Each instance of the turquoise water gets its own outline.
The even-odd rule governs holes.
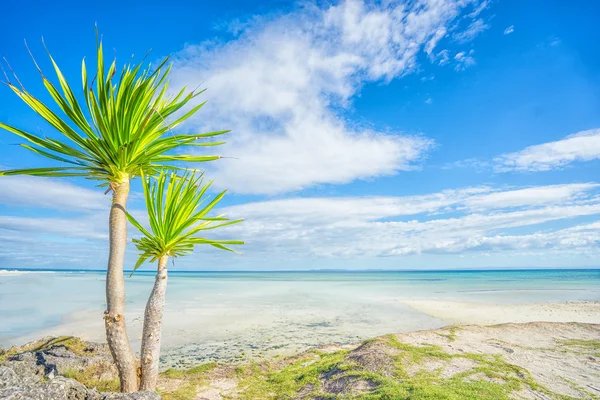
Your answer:
[[[274,330],[284,335],[289,331],[303,337],[302,329],[321,329],[324,335],[330,332],[369,336],[391,332],[433,328],[442,325],[439,321],[401,305],[400,300],[431,299],[508,304],[517,304],[600,300],[600,270],[531,270],[527,271],[432,271],[294,272],[170,272],[167,299],[167,311],[181,319],[202,319],[207,327],[202,340],[220,340],[228,334],[241,336],[248,330],[255,332]],[[0,271],[0,346],[18,343],[24,337],[62,323],[72,314],[93,310],[100,315],[104,308],[104,273],[100,271],[22,272]],[[137,315],[142,311],[153,280],[153,273],[141,272],[126,280],[128,310]],[[181,343],[201,340],[191,332],[197,329],[190,321],[178,321],[170,325],[181,324]]]

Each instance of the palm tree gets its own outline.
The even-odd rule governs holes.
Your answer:
[[[107,267],[105,324],[107,341],[119,372],[122,392],[137,391],[137,364],[128,340],[124,317],[125,290],[123,272],[124,255],[127,238],[126,203],[130,188],[130,182],[138,173],[153,174],[163,168],[178,170],[176,162],[200,162],[216,160],[219,156],[175,155],[167,153],[180,146],[215,146],[221,142],[197,142],[198,139],[213,137],[228,132],[222,131],[199,134],[173,134],[172,130],[199,110],[203,103],[176,117],[173,116],[202,92],[188,92],[184,88],[174,96],[167,96],[169,69],[167,56],[153,71],[148,67],[143,68],[143,62],[124,65],[118,75],[115,59],[106,71],[101,40],[97,40],[97,65],[94,78],[89,82],[84,58],[82,62],[82,83],[84,106],[79,102],[52,56],[48,51],[61,91],[45,77],[32,55],[33,61],[40,74],[45,87],[63,115],[58,114],[26,90],[13,72],[16,84],[12,84],[5,72],[6,85],[64,138],[58,139],[33,134],[0,122],[0,127],[26,140],[21,146],[37,154],[59,162],[58,166],[0,171],[0,175],[25,175],[59,177],[82,177],[98,181],[113,192],[109,221],[109,258]],[[166,122],[172,116],[172,122]]]
[[[147,303],[145,310],[141,350],[141,382],[140,389],[144,391],[155,391],[158,375],[162,320],[167,282],[167,264],[169,257],[178,257],[192,253],[195,245],[203,244],[210,245],[223,250],[234,251],[227,246],[244,244],[244,242],[235,240],[219,240],[202,238],[197,236],[200,232],[241,222],[241,220],[229,220],[223,215],[209,218],[208,214],[224,196],[225,192],[220,193],[204,206],[205,194],[212,183],[203,184],[202,175],[196,176],[188,173],[182,177],[163,171],[153,181],[149,178],[143,180],[145,199],[149,220],[150,230],[145,229],[134,217],[127,213],[127,219],[141,232],[142,238],[132,240],[140,252],[139,259],[135,266],[134,271],[149,259],[153,262],[158,261],[157,273],[153,289]]]

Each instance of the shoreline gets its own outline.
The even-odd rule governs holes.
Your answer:
[[[178,274],[211,273],[223,274],[234,273],[257,273],[261,274],[278,273],[380,273],[416,273],[473,272],[521,272],[544,271],[598,271],[600,269],[597,265],[592,267],[584,267],[570,268],[566,267],[514,268],[496,268],[492,269],[482,268],[460,269],[298,269],[252,270],[238,270],[234,269],[225,271],[223,270],[178,270],[169,272]],[[56,273],[106,273],[106,269],[72,269],[50,268],[0,268],[0,274],[21,273],[19,272],[43,273],[47,272]],[[156,271],[150,270],[140,270],[135,272],[145,274],[154,275]],[[125,275],[134,271],[125,269],[124,271]]]
[[[190,273],[174,274],[169,283],[163,328],[163,342],[166,353],[197,344],[205,344],[202,354],[214,353],[214,359],[234,358],[242,353],[260,353],[264,356],[287,354],[328,343],[347,343],[392,332],[404,332],[437,328],[457,322],[448,318],[452,310],[445,310],[441,317],[412,307],[404,301],[437,299],[460,300],[476,304],[505,303],[537,303],[600,300],[600,273],[593,271],[553,271],[542,270],[530,272],[469,271],[465,272],[369,272],[353,273],[345,271],[333,273],[328,271],[268,273]],[[0,346],[6,347],[30,341],[46,335],[76,335],[96,342],[104,340],[104,275],[100,273],[27,273],[0,277],[3,301],[0,310],[3,320],[0,324]],[[154,281],[154,276],[141,273],[127,280],[126,322],[133,349],[138,349],[144,308]]]
[[[326,320],[297,318],[291,322],[293,317],[280,321],[246,318],[241,315],[229,315],[225,317],[216,312],[207,315],[203,310],[193,309],[165,314],[161,368],[182,367],[215,361],[228,363],[249,360],[271,359],[281,356],[289,356],[322,346],[351,346],[364,339],[394,332],[407,333],[441,328],[451,325],[494,325],[504,323],[550,322],[563,322],[600,323],[600,302],[591,301],[586,302],[541,303],[516,305],[437,300],[396,300],[411,310],[420,322],[406,325],[406,329],[373,329],[370,334],[368,328],[362,330],[360,335],[350,326],[344,328],[330,326]],[[104,342],[103,322],[99,311],[76,312],[56,326],[31,333],[18,339],[20,344],[48,336],[72,335],[94,342]],[[128,315],[128,328],[133,349],[138,352],[143,310],[131,310]]]
[[[400,302],[415,310],[441,320],[452,325],[492,325],[506,323],[551,322],[563,322],[600,323],[600,301],[571,302],[551,303],[511,304],[478,303],[461,301],[429,300],[404,300]]]

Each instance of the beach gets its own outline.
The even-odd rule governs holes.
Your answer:
[[[558,271],[350,272],[172,273],[165,312],[158,390],[164,399],[238,400],[291,398],[310,399],[337,396],[348,398],[379,398],[382,393],[391,398],[479,398],[589,398],[599,394],[597,365],[600,330],[600,270],[564,270]],[[109,392],[119,386],[105,341],[102,315],[104,273],[83,271],[52,273],[6,272],[0,275],[0,336],[3,347],[33,342],[24,348],[13,347],[4,355],[9,361],[0,364],[0,372],[9,383],[5,391],[49,391],[48,383],[33,376],[55,364],[61,389],[88,393],[98,386]],[[129,336],[134,349],[138,349],[146,293],[154,278],[151,273],[142,273],[128,279],[127,318]],[[35,302],[29,295],[36,292]]]
[[[187,365],[217,360],[227,361],[288,355],[326,344],[346,344],[394,332],[407,332],[437,328],[457,324],[489,324],[539,321],[600,323],[600,270],[575,270],[570,271],[370,272],[172,273],[169,284],[163,334],[162,366]],[[96,342],[104,342],[103,310],[104,276],[101,272],[15,273],[0,274],[0,345],[6,347],[31,341],[47,335],[72,335]],[[152,273],[141,273],[127,279],[127,319],[130,341],[138,349],[146,294],[153,280]],[[29,297],[35,291],[36,301]]]
[[[505,323],[520,323],[540,321],[551,322],[565,322],[600,323],[600,302],[579,302],[557,303],[524,304],[518,305],[493,304],[427,300],[415,300],[402,302],[415,310],[419,311],[453,325],[491,325]]]

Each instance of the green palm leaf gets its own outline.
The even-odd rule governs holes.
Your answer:
[[[230,220],[223,215],[212,217],[206,217],[224,196],[225,192],[221,192],[210,201],[206,202],[205,195],[212,183],[203,183],[203,176],[189,172],[180,177],[173,172],[162,170],[156,177],[143,177],[143,186],[150,227],[150,230],[145,229],[131,214],[127,213],[127,218],[142,234],[141,238],[132,239],[140,253],[139,259],[135,266],[134,271],[142,265],[146,260],[155,261],[165,255],[177,257],[192,253],[195,245],[206,244],[223,250],[235,251],[228,246],[245,244],[241,240],[223,240],[209,239],[197,236],[200,232],[239,223],[243,220]]]
[[[59,162],[64,165],[56,168],[40,168],[0,171],[0,175],[82,176],[100,181],[103,186],[131,179],[141,172],[151,175],[164,166],[178,170],[177,163],[192,163],[216,160],[220,156],[167,154],[179,146],[216,146],[225,142],[197,142],[200,140],[225,134],[227,130],[191,135],[174,134],[172,130],[199,110],[204,104],[197,105],[181,115],[177,114],[203,91],[186,93],[185,88],[172,98],[167,96],[168,79],[170,68],[167,57],[152,71],[148,65],[144,70],[143,61],[134,65],[126,64],[118,75],[115,59],[106,71],[102,44],[99,40],[97,47],[97,61],[95,77],[90,84],[85,60],[82,64],[82,86],[84,103],[80,103],[53,57],[47,52],[59,84],[54,84],[47,78],[34,60],[45,87],[54,103],[53,107],[40,101],[23,87],[17,79],[18,85],[6,81],[7,86],[33,110],[62,135],[62,139],[53,139],[33,134],[0,122],[0,128],[17,135],[28,142],[23,147],[39,155]]]

